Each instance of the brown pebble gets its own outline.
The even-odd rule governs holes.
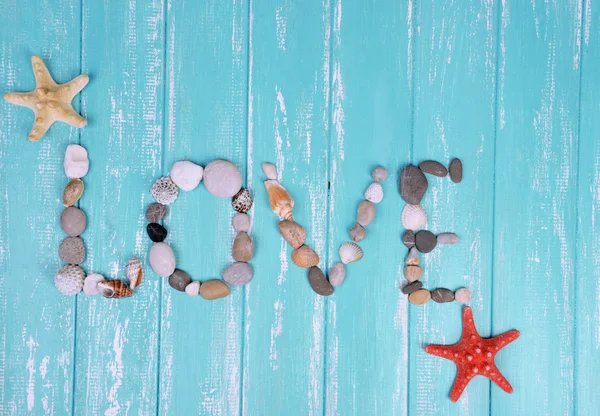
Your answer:
[[[404,269],[404,275],[406,279],[410,282],[412,282],[416,281],[422,276],[423,272],[422,268],[418,266],[406,266]]]
[[[293,221],[288,220],[284,220],[279,222],[278,226],[281,236],[295,249],[300,247],[305,243],[306,233],[302,226]]]
[[[415,235],[413,230],[407,230],[404,234],[402,239],[403,243],[406,247],[410,249],[410,248],[414,247],[415,243]]]
[[[462,181],[463,173],[463,168],[462,163],[459,159],[455,158],[451,162],[449,166],[449,171],[451,180],[455,183],[459,183]]]
[[[428,160],[421,163],[419,167],[423,172],[434,175],[440,177],[444,177],[449,173],[445,166],[436,161]]]
[[[254,249],[253,242],[246,232],[239,232],[234,240],[232,251],[232,258],[238,262],[249,262],[252,258],[254,253]]]
[[[210,280],[200,285],[199,293],[203,298],[208,300],[212,300],[225,297],[229,295],[230,291],[229,287],[223,281],[219,280]]]
[[[366,231],[364,227],[357,223],[349,230],[349,231],[352,241],[356,242],[360,242],[364,239],[366,235]]]
[[[443,303],[452,302],[454,299],[454,292],[448,289],[444,288],[437,288],[431,292],[431,299],[438,303]]]
[[[359,205],[357,211],[357,222],[364,227],[370,224],[374,220],[376,213],[376,208],[374,203],[367,200],[363,200]]]
[[[417,305],[419,305],[427,303],[431,298],[431,294],[428,290],[424,289],[420,289],[415,291],[410,294],[408,299],[410,303]]]

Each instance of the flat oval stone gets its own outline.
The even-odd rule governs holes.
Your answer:
[[[338,262],[330,269],[329,274],[329,281],[332,286],[336,287],[341,285],[345,279],[346,273],[346,268],[344,264],[340,262]]]
[[[360,224],[356,223],[349,231],[352,241],[356,242],[360,242],[361,241],[365,238],[366,234],[366,230]]]
[[[64,262],[69,264],[78,265],[84,262],[86,254],[85,245],[84,247],[83,240],[79,237],[66,237],[62,242],[59,247],[59,256]]]
[[[68,207],[63,210],[60,219],[60,223],[61,227],[66,234],[72,237],[80,236],[84,231],[86,227],[86,217],[85,213],[81,210],[75,207]]]
[[[417,232],[415,236],[415,244],[418,250],[422,253],[428,253],[432,251],[436,247],[437,243],[437,238],[434,234],[427,230],[422,230]]]
[[[205,282],[200,285],[199,293],[204,299],[209,300],[213,300],[225,297],[229,295],[230,291],[229,287],[223,281],[219,280],[210,280]]]
[[[224,160],[216,160],[209,163],[204,170],[204,184],[207,190],[212,194],[221,198],[231,198],[237,194],[240,190],[242,185],[242,175],[238,168],[231,162]]]
[[[253,242],[246,232],[239,232],[234,240],[232,251],[232,255],[233,259],[239,262],[248,262],[252,259],[254,250]]]
[[[451,162],[449,166],[449,171],[451,180],[455,183],[459,183],[462,181],[463,173],[463,168],[462,163],[459,159],[455,158]]]
[[[357,212],[357,222],[364,227],[370,224],[374,220],[376,213],[376,208],[374,203],[368,200],[364,200],[359,204]]]
[[[169,285],[176,290],[184,292],[186,288],[192,281],[189,275],[185,272],[179,269],[175,269],[175,271],[169,276],[168,281]]]
[[[421,305],[426,303],[431,299],[431,295],[429,291],[425,289],[418,289],[410,294],[408,299],[410,303],[418,305]]]
[[[232,221],[232,225],[235,230],[239,232],[248,232],[251,226],[251,219],[247,214],[243,213],[238,213],[233,217]]]
[[[428,187],[428,183],[426,177],[420,169],[413,165],[407,165],[402,171],[400,177],[400,193],[403,200],[412,205],[418,205],[426,192]]]
[[[176,263],[175,257],[173,252],[169,245],[163,242],[158,242],[154,244],[150,250],[149,259],[151,267],[158,276],[163,277],[169,277],[175,271]]]
[[[201,285],[199,281],[192,281],[192,282],[188,284],[185,288],[185,293],[189,295],[190,296],[195,296],[199,295],[199,290]]]
[[[459,238],[456,234],[452,233],[441,233],[443,234],[438,234],[437,239],[438,244],[456,244],[459,242]]]
[[[406,266],[404,269],[404,275],[406,279],[410,282],[412,282],[416,281],[422,276],[423,272],[422,268],[419,266]]]
[[[314,292],[322,296],[327,296],[331,295],[334,291],[333,287],[327,279],[321,269],[317,265],[309,268],[308,278],[311,286]]]
[[[402,293],[409,295],[417,290],[421,289],[423,285],[422,281],[416,280],[418,281],[411,282],[407,284],[401,289]]]
[[[403,243],[407,248],[411,248],[414,247],[415,243],[415,235],[413,230],[407,230],[404,234],[402,239]]]
[[[444,303],[451,302],[454,300],[455,296],[454,297],[454,292],[448,289],[444,288],[437,288],[431,292],[431,296],[432,300],[438,303]]]
[[[306,233],[303,227],[297,223],[293,221],[287,220],[281,220],[278,224],[279,231],[281,235],[286,241],[289,244],[295,249],[299,248],[304,244],[306,237]]]
[[[151,223],[147,225],[147,232],[150,239],[154,242],[161,242],[165,240],[167,236],[168,232],[166,228],[161,225],[157,223]]]
[[[157,223],[165,217],[167,212],[167,207],[159,203],[154,203],[149,205],[146,212],[146,216],[147,220],[151,223]]]
[[[454,293],[454,297],[456,301],[462,304],[465,304],[469,302],[471,298],[471,294],[469,290],[466,288],[460,288]]]
[[[241,286],[249,283],[253,276],[253,272],[252,268],[248,263],[240,262],[236,262],[231,265],[224,271],[223,276],[223,280],[231,285],[237,286]]]
[[[423,172],[434,175],[440,177],[444,177],[449,173],[445,166],[436,161],[428,160],[421,163],[419,167]]]

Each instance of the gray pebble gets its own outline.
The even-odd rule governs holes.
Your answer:
[[[414,205],[418,205],[426,192],[428,187],[428,183],[426,177],[420,169],[412,165],[407,165],[402,171],[400,177],[400,193],[402,198],[409,204]]]
[[[438,244],[456,244],[459,242],[459,238],[456,234],[452,233],[442,233],[437,236],[437,240]]]
[[[444,177],[449,173],[445,166],[436,161],[428,160],[421,163],[419,167],[423,172],[434,175],[440,177]]]
[[[333,287],[330,283],[326,278],[324,274],[319,267],[313,266],[309,268],[308,278],[311,286],[314,291],[318,294],[322,296],[327,296],[332,295],[334,291]]]
[[[179,269],[175,269],[175,271],[169,276],[168,281],[169,285],[176,290],[184,292],[187,285],[191,283],[191,279],[189,275],[185,272]]]
[[[146,212],[146,217],[149,223],[157,223],[165,217],[167,212],[167,207],[159,203],[154,203],[149,205]]]
[[[60,219],[60,223],[61,227],[66,234],[72,237],[78,236],[82,234],[86,227],[86,217],[85,213],[81,210],[75,207],[67,207],[62,213]]]
[[[420,253],[428,253],[432,251],[436,247],[437,243],[437,239],[434,234],[427,230],[422,230],[417,232],[415,236],[415,244]]]
[[[374,203],[368,200],[364,200],[359,204],[357,212],[357,222],[364,227],[370,224],[374,220],[376,213],[376,208]]]
[[[253,276],[253,272],[252,268],[248,263],[240,262],[236,262],[231,265],[224,271],[223,276],[223,280],[231,285],[237,286],[241,286],[247,284],[251,280]]]
[[[233,218],[232,222],[233,228],[237,231],[244,232],[248,232],[250,228],[251,224],[251,219],[247,214],[243,213],[237,213]]]
[[[402,239],[403,243],[407,248],[411,248],[414,247],[415,243],[415,235],[413,230],[407,230],[404,234]]]
[[[330,269],[329,274],[329,281],[332,286],[340,286],[345,279],[346,273],[346,269],[344,263],[338,262]]]
[[[364,227],[357,223],[349,230],[349,231],[352,241],[356,242],[360,242],[364,239],[366,235],[366,231]]]
[[[455,296],[454,297],[454,292],[448,289],[444,288],[437,288],[431,292],[431,299],[438,303],[444,303],[451,302],[454,300]]]
[[[59,255],[61,259],[66,263],[76,265],[82,264],[85,259],[86,253],[85,247],[83,241],[80,237],[66,237],[62,242],[59,247]]]
[[[463,173],[463,168],[462,163],[459,159],[455,158],[451,162],[449,166],[450,177],[453,182],[455,183],[459,183],[462,181]]]
[[[375,168],[372,173],[372,177],[375,181],[380,182],[382,182],[386,180],[388,176],[388,172],[386,168],[379,166],[380,167]]]
[[[413,282],[409,283],[402,287],[401,291],[405,294],[409,295],[413,292],[422,288],[423,284],[422,282],[417,280]]]

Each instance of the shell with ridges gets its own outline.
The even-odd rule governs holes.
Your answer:
[[[129,297],[133,295],[133,291],[126,285],[120,280],[113,280],[109,281],[101,281],[96,284],[101,294],[106,298],[125,298]]]
[[[85,277],[85,273],[81,267],[74,265],[67,265],[58,270],[54,279],[54,283],[57,289],[64,295],[75,295],[81,291],[83,287]]]
[[[177,199],[178,195],[178,188],[176,184],[172,181],[170,177],[166,176],[158,179],[153,185],[151,189],[151,193],[157,202],[164,205],[169,205]]]
[[[311,248],[305,245],[303,245],[292,252],[292,259],[293,263],[299,267],[304,268],[309,268],[317,265],[320,261],[318,254]]]
[[[370,201],[376,204],[382,201],[383,197],[383,189],[380,183],[375,182],[370,185],[369,186],[365,192],[364,196],[366,200]]]
[[[83,193],[84,189],[84,184],[81,180],[76,178],[69,181],[69,182],[64,189],[63,194],[63,204],[65,207],[69,207],[75,204],[79,200]]]
[[[249,190],[243,187],[232,199],[232,206],[234,210],[240,213],[245,213],[249,211],[252,206],[253,200]]]
[[[339,253],[342,263],[346,264],[358,261],[363,257],[363,251],[360,246],[354,243],[349,242],[345,242],[340,246]]]
[[[269,200],[272,211],[277,215],[288,220],[292,221],[292,211],[294,204],[294,200],[286,189],[278,182],[274,180],[266,180],[264,184],[269,196]]]
[[[421,204],[416,205],[406,204],[402,212],[401,218],[402,224],[406,229],[411,230],[417,230],[423,226],[427,224],[427,216]]]
[[[143,269],[141,264],[134,254],[129,261],[126,267],[126,274],[129,281],[129,285],[131,289],[135,289],[137,287],[142,283],[143,279]]]

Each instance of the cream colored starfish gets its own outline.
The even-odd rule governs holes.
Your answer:
[[[80,116],[73,108],[71,103],[73,99],[89,82],[89,76],[81,75],[64,84],[58,84],[54,81],[42,59],[36,55],[32,55],[32,65],[36,82],[36,87],[33,91],[21,93],[17,92],[4,94],[4,99],[13,104],[30,108],[34,112],[35,120],[33,127],[28,136],[29,140],[35,142],[41,139],[55,121],[62,121],[74,127],[83,128],[87,123],[86,119]]]

